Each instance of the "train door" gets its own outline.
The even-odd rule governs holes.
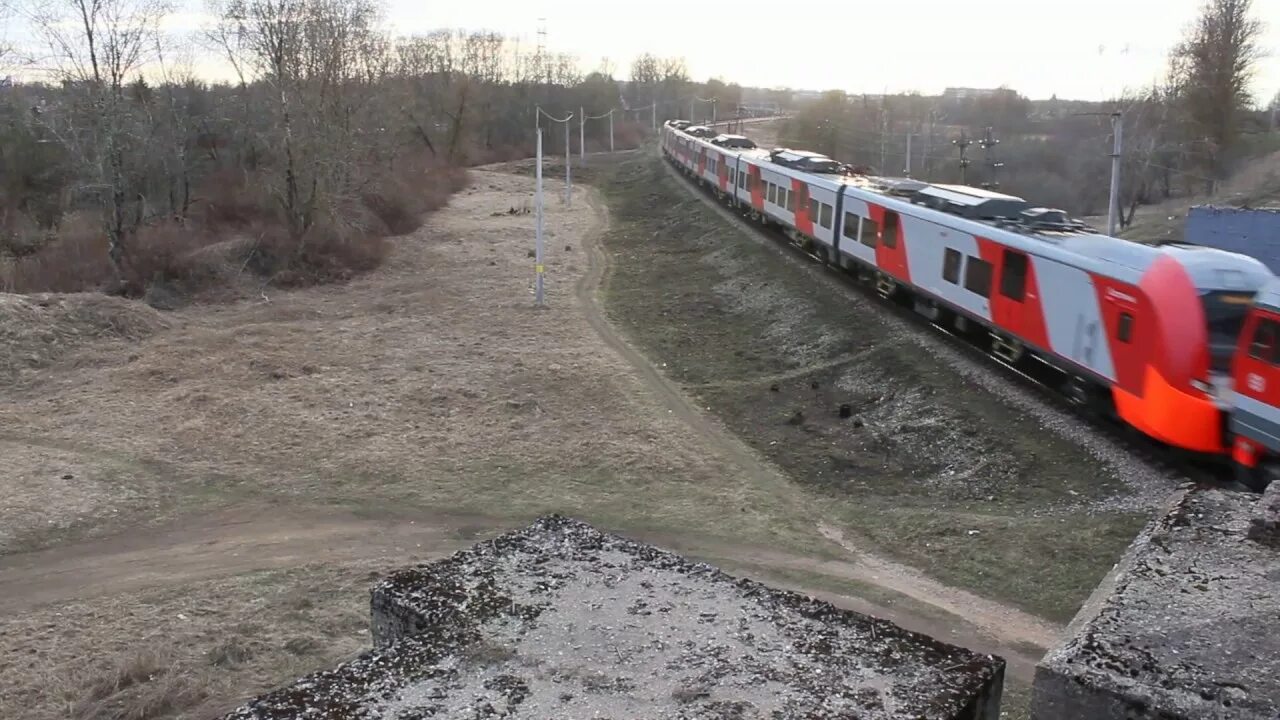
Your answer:
[[[815,219],[811,216],[811,198],[808,184],[792,178],[792,189],[797,195],[795,204],[794,217],[795,228],[801,233],[812,238],[814,234],[813,224]]]
[[[999,258],[995,291],[991,297],[992,320],[997,327],[1016,337],[1045,349],[1049,347],[1049,342],[1033,268],[1028,255],[1021,251],[1009,248],[1001,248]]]
[[[878,241],[876,249],[876,265],[883,271],[902,281],[909,282],[910,278],[905,245],[903,239],[899,214],[876,205],[869,205],[870,216],[869,220],[879,224]]]

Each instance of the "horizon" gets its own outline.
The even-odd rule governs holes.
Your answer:
[[[547,52],[573,55],[584,74],[608,67],[616,80],[628,80],[632,61],[643,53],[683,59],[694,82],[716,78],[746,87],[814,92],[838,90],[857,95],[917,93],[935,97],[948,87],[1009,88],[1030,99],[1111,100],[1164,79],[1168,55],[1198,11],[1202,0],[1135,0],[1114,8],[1113,0],[1080,0],[1068,11],[1055,11],[1051,33],[1037,11],[1013,0],[983,0],[983,17],[943,0],[925,0],[913,6],[832,7],[823,13],[824,27],[893,28],[894,32],[881,33],[859,29],[855,44],[810,41],[792,46],[732,24],[727,31],[708,32],[707,23],[674,21],[664,12],[631,16],[623,25],[611,21],[608,7],[568,0],[547,0],[534,4],[505,0],[424,8],[414,0],[385,0],[383,26],[400,38],[445,29],[497,32],[522,47],[537,47],[541,27]],[[1265,108],[1280,91],[1280,23],[1265,23],[1259,46],[1265,55],[1257,64],[1250,88],[1256,104]],[[177,40],[187,39],[214,20],[203,0],[179,0],[162,24]],[[198,78],[212,83],[235,79],[224,59],[198,49],[190,62]],[[10,17],[6,35],[19,46],[33,46],[34,34],[20,21]],[[1254,18],[1280,17],[1280,0],[1254,0]],[[733,7],[735,13],[764,16],[761,0],[744,0]],[[1095,21],[1105,8],[1113,21],[1104,28]],[[859,66],[875,64],[875,75],[860,76]],[[907,42],[900,41],[896,29],[906,27],[911,34]],[[1146,24],[1142,33],[1126,29],[1140,20]],[[1023,56],[1036,58],[1037,62],[1010,61]],[[997,43],[980,43],[989,36],[999,38]]]

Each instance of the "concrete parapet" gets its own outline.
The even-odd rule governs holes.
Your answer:
[[[1180,491],[1168,512],[1147,527],[1073,620],[1062,645],[1048,653],[1036,671],[1031,716],[1036,720],[1190,720],[1194,718],[1251,718],[1277,720],[1280,710],[1280,550],[1251,539],[1250,525],[1256,523],[1258,495],[1213,489]]]
[[[227,720],[281,720],[312,717],[389,719],[501,717],[556,718],[916,718],[996,720],[1005,664],[999,657],[977,654],[826,603],[729,576],[712,567],[600,531],[574,520],[553,516],[445,559],[399,572],[379,583],[371,593],[375,649],[355,660],[268,694],[229,715]]]

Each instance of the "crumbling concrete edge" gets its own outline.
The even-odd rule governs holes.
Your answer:
[[[1108,601],[1126,584],[1122,579],[1130,577],[1153,539],[1166,531],[1194,490],[1194,485],[1189,483],[1178,487],[1130,545],[1125,553],[1089,596],[1061,635],[1069,640],[1048,651],[1037,666],[1033,682],[1031,712],[1031,720],[1057,720],[1070,717],[1088,718],[1129,717],[1136,709],[1149,706],[1154,699],[1137,687],[1122,687],[1113,682],[1109,675],[1090,671],[1071,662],[1070,658],[1088,634],[1087,630],[1109,607]],[[1086,686],[1082,681],[1083,675],[1094,684]]]

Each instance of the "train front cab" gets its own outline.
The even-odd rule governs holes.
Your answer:
[[[1238,481],[1259,492],[1267,486],[1280,465],[1280,280],[1258,292],[1242,330],[1234,358],[1232,379],[1233,385],[1229,427],[1232,437],[1232,457]]]

